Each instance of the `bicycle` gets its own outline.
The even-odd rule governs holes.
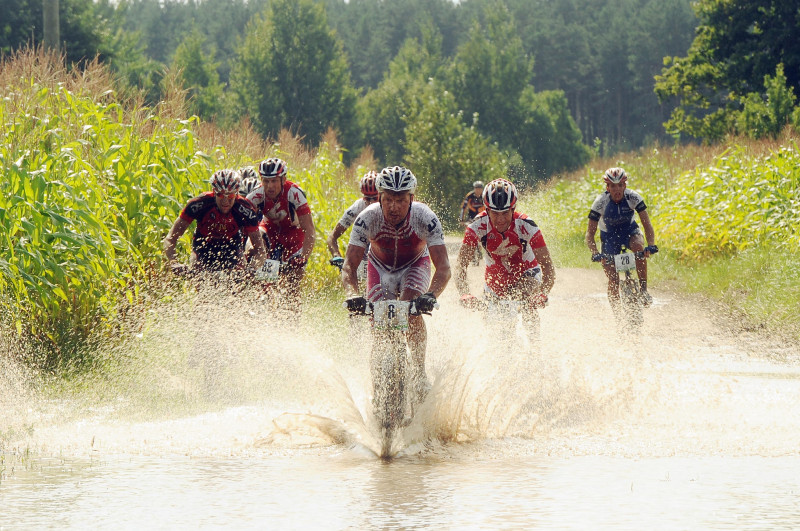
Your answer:
[[[614,264],[615,270],[619,273],[625,273],[619,280],[620,309],[612,307],[618,320],[622,320],[635,332],[639,331],[643,323],[643,316],[644,304],[638,279],[632,272],[636,267],[636,259],[644,259],[646,250],[652,255],[659,251],[656,245],[646,247],[644,251],[632,252],[624,245],[619,254],[608,254],[598,253],[592,256],[592,262],[600,262],[604,260]]]
[[[387,458],[392,456],[392,444],[396,433],[413,420],[413,409],[410,398],[408,377],[409,369],[409,352],[406,338],[409,327],[409,316],[422,315],[413,301],[383,300],[372,303],[368,301],[362,308],[350,309],[352,314],[371,316],[373,341],[370,358],[370,370],[372,382],[372,401],[374,414],[380,429],[380,457]]]

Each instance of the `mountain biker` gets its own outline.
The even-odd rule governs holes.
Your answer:
[[[479,180],[473,183],[473,190],[466,195],[462,201],[459,220],[465,227],[469,225],[475,217],[475,216],[484,211],[484,206],[482,198],[484,183]]]
[[[467,268],[477,246],[482,246],[486,252],[485,284],[484,291],[487,296],[502,299],[518,300],[524,302],[522,314],[531,334],[538,339],[539,318],[537,309],[546,307],[549,293],[555,283],[555,269],[542,234],[536,223],[526,215],[515,211],[518,195],[515,185],[506,179],[495,179],[484,187],[482,198],[486,211],[477,215],[467,229],[457,258],[456,284],[463,306],[473,308],[478,304],[478,298],[468,292]]]
[[[353,223],[358,215],[368,206],[378,201],[378,192],[376,184],[377,183],[378,173],[374,171],[369,171],[360,179],[360,190],[363,197],[355,201],[344,213],[334,228],[333,232],[327,238],[327,245],[332,257],[330,263],[337,266],[341,269],[344,263],[344,259],[341,255],[338,244],[338,240]]]
[[[395,299],[414,302],[420,312],[429,313],[449,281],[451,274],[442,226],[437,216],[427,205],[413,200],[417,182],[413,173],[403,166],[385,167],[378,176],[379,203],[370,205],[356,218],[346,252],[342,278],[347,297],[347,307],[352,311],[363,310],[367,302]],[[426,327],[421,315],[409,316],[408,340],[412,359],[411,371],[415,400],[420,403],[431,387],[425,372],[425,358],[427,338]],[[367,270],[367,297],[360,296],[356,271],[367,246],[369,246]],[[431,278],[431,263],[436,270]]]
[[[163,241],[164,252],[173,272],[180,275],[187,273],[190,268],[176,259],[176,242],[195,220],[197,224],[192,242],[191,269],[196,271],[211,270],[230,270],[244,265],[241,244],[242,234],[249,238],[256,252],[254,265],[260,265],[266,259],[266,251],[258,230],[259,213],[252,204],[238,193],[241,182],[240,174],[235,170],[225,169],[214,172],[210,180],[212,190],[188,201]]]
[[[278,260],[285,264],[281,268],[281,276],[286,282],[285,287],[293,296],[299,296],[300,282],[304,276],[306,266],[314,245],[316,234],[310,208],[304,192],[294,183],[287,180],[287,164],[279,158],[267,158],[259,164],[258,170],[261,180],[261,185],[246,196],[263,215],[259,228],[267,243],[269,257],[273,260]]]
[[[242,197],[246,197],[259,186],[260,182],[259,176],[255,169],[251,166],[247,166],[240,169],[239,171],[242,178],[239,193]]]
[[[647,265],[646,258],[650,256],[650,251],[643,246],[645,237],[649,246],[654,246],[655,236],[653,227],[643,199],[636,191],[627,188],[628,176],[624,169],[618,167],[608,168],[603,177],[607,190],[597,197],[591,207],[585,241],[594,258],[599,254],[595,239],[595,234],[599,226],[603,254],[619,254],[623,245],[635,252],[644,251],[644,258],[636,259],[636,270],[640,282],[642,302],[645,307],[652,305],[652,298],[647,289]],[[608,297],[613,308],[618,307],[620,301],[619,288],[619,275],[612,261],[603,260],[603,265],[608,281]],[[636,212],[644,229],[644,238],[634,218]]]

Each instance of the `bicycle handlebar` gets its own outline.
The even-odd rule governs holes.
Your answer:
[[[641,259],[645,257],[645,251],[649,252],[651,255],[657,253],[659,250],[655,244],[651,246],[647,246],[643,251],[638,251],[634,253],[634,254],[637,259]],[[599,262],[604,259],[608,261],[613,261],[615,255],[606,253],[597,253],[592,256],[592,262]]]

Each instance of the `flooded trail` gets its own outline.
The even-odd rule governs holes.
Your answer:
[[[7,413],[0,420],[0,526],[79,528],[91,522],[98,526],[257,527],[267,521],[276,526],[316,525],[331,528],[374,527],[462,527],[661,528],[782,526],[800,521],[795,494],[800,491],[800,366],[796,347],[762,336],[735,332],[716,316],[712,305],[653,286],[654,306],[646,311],[643,332],[638,340],[618,335],[606,296],[602,270],[559,268],[549,306],[541,311],[541,348],[535,351],[521,326],[486,322],[481,314],[461,308],[453,282],[443,294],[440,308],[429,318],[427,370],[434,387],[404,435],[399,455],[387,463],[376,458],[369,403],[368,334],[364,323],[350,322],[334,302],[309,301],[298,321],[257,304],[172,304],[157,309],[139,335],[101,354],[109,370],[60,392],[27,384],[31,377],[9,364],[0,378],[0,404]],[[469,268],[472,293],[480,293],[482,270]]]

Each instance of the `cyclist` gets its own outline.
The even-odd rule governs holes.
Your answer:
[[[481,196],[486,210],[477,216],[467,228],[458,256],[456,279],[456,286],[461,296],[462,306],[475,308],[479,300],[470,293],[467,278],[467,269],[476,248],[482,246],[486,252],[485,284],[484,291],[487,297],[524,301],[522,316],[534,341],[538,343],[539,327],[538,309],[546,306],[549,293],[555,283],[555,269],[542,234],[536,223],[526,215],[515,211],[518,195],[515,185],[506,179],[496,179],[487,184]]]
[[[287,164],[279,158],[267,158],[259,164],[258,170],[261,180],[261,185],[246,196],[263,215],[259,227],[267,244],[269,258],[280,261],[284,264],[281,268],[281,277],[287,281],[286,288],[291,294],[299,296],[300,282],[304,276],[306,266],[314,245],[316,234],[310,208],[304,192],[294,183],[287,180]]]
[[[242,178],[239,193],[242,197],[246,197],[259,186],[260,182],[259,176],[255,169],[251,166],[247,166],[240,169],[239,171]]]
[[[484,205],[482,197],[484,187],[484,183],[479,180],[473,183],[473,190],[466,195],[462,201],[459,220],[465,227],[469,225],[475,217],[475,216],[484,211]]]
[[[374,171],[369,171],[360,179],[360,190],[363,197],[355,201],[344,213],[338,222],[333,231],[327,238],[327,245],[332,257],[330,263],[341,269],[344,263],[344,259],[341,255],[338,240],[353,223],[358,215],[368,206],[378,201],[378,192],[376,184],[378,173]]]
[[[607,190],[598,196],[591,207],[585,241],[594,258],[599,254],[595,239],[596,232],[599,226],[603,254],[619,254],[623,245],[635,252],[644,251],[645,258],[636,259],[636,267],[641,289],[642,304],[648,308],[652,303],[652,298],[647,289],[647,265],[646,258],[650,256],[650,251],[644,247],[644,237],[648,246],[654,246],[655,234],[645,203],[639,193],[627,188],[628,176],[624,169],[618,167],[608,168],[603,177]],[[603,265],[608,281],[608,297],[613,309],[617,308],[620,302],[619,287],[619,276],[612,262],[603,260]],[[642,233],[634,219],[635,212],[639,215],[645,233],[643,238]]]
[[[414,301],[419,311],[429,313],[449,281],[451,274],[442,226],[438,218],[428,206],[413,200],[417,182],[413,173],[404,166],[385,167],[378,176],[379,203],[367,207],[355,220],[346,253],[342,279],[348,297],[347,304],[351,311],[363,310],[367,302],[391,299]],[[427,338],[426,327],[421,315],[409,317],[409,344],[412,360],[411,374],[415,400],[420,403],[431,387],[425,372],[425,358]],[[367,297],[360,296],[356,271],[368,245]],[[431,277],[431,263],[435,269]]]
[[[266,251],[258,231],[259,213],[249,201],[237,194],[242,180],[237,170],[225,169],[214,172],[210,180],[212,190],[190,200],[182,210],[163,242],[164,252],[173,272],[180,275],[186,274],[190,268],[177,260],[175,251],[177,241],[195,220],[197,223],[192,242],[191,269],[195,271],[212,270],[229,271],[244,265],[241,243],[243,234],[249,238],[256,252],[254,265],[260,265],[266,259]]]

